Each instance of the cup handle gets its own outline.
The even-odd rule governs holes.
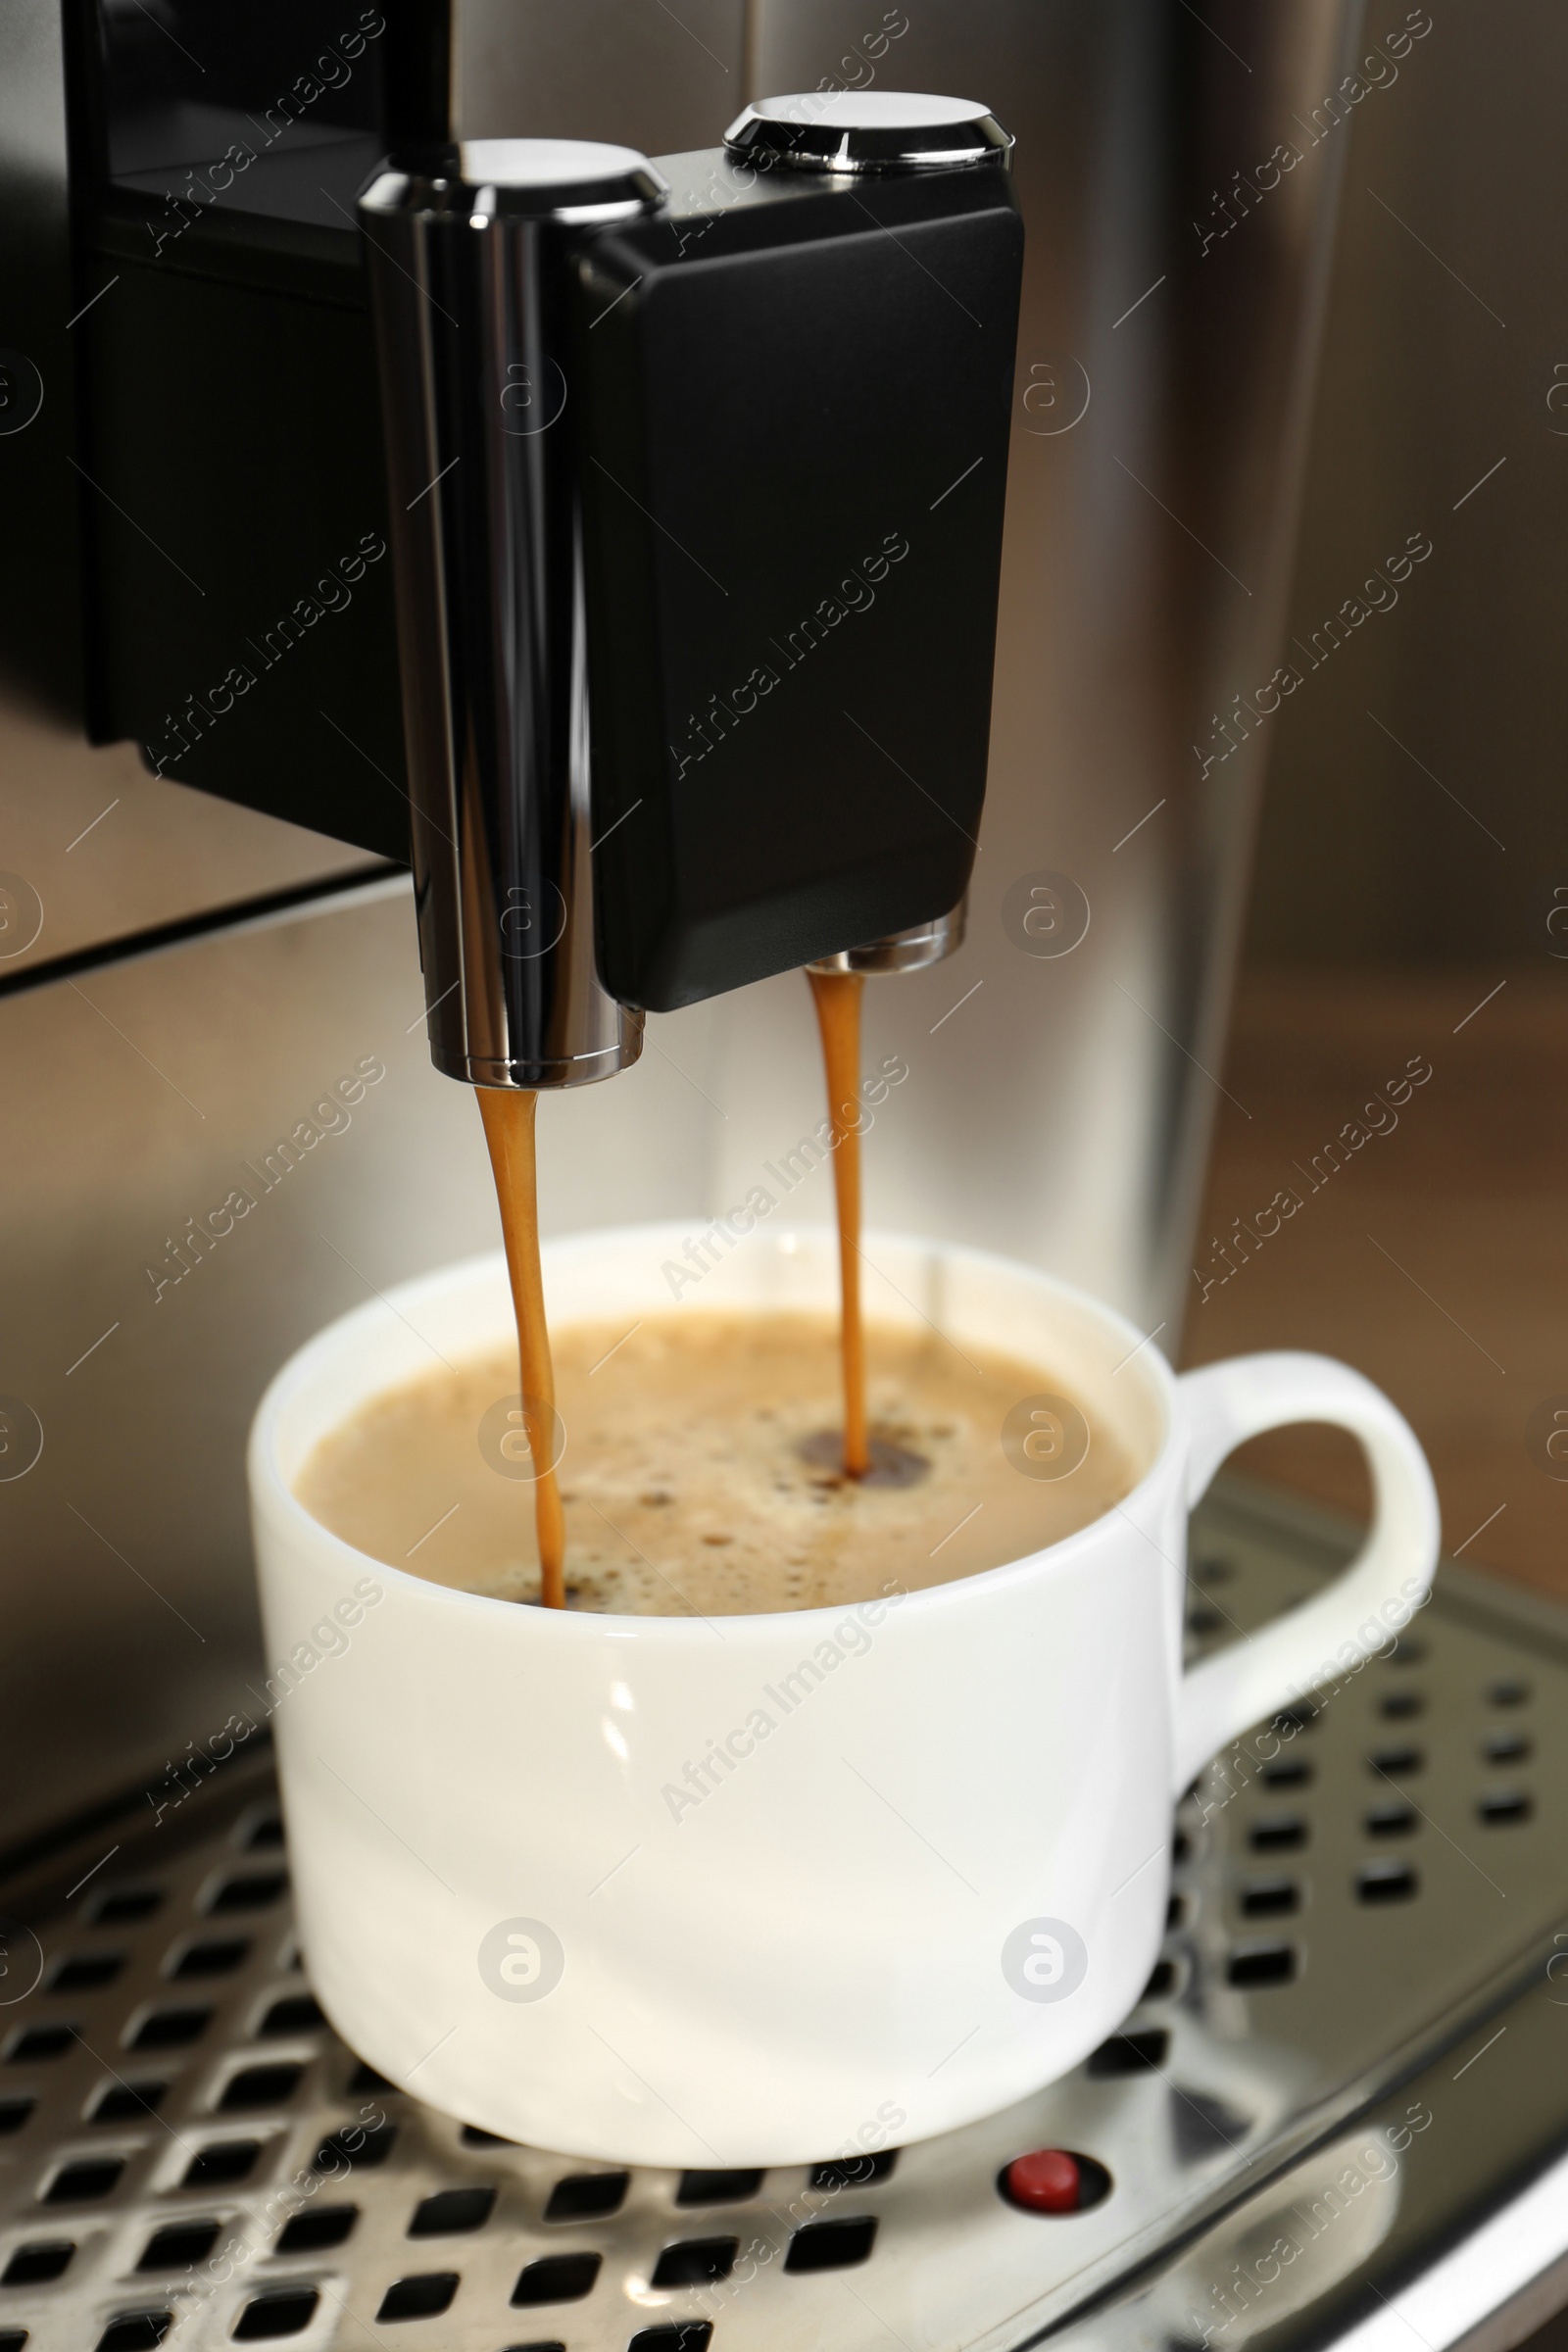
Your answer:
[[[1370,1466],[1374,1496],[1371,1528],[1360,1551],[1325,1591],[1209,1657],[1180,1679],[1176,1704],[1175,1789],[1179,1794],[1208,1758],[1251,1725],[1373,1653],[1422,1605],[1435,1574],[1440,1543],[1440,1512],[1431,1471],[1412,1430],[1388,1397],[1364,1377],[1335,1360],[1303,1352],[1272,1352],[1232,1359],[1188,1373],[1178,1381],[1179,1410],[1188,1432],[1188,1508],[1197,1504],[1228,1454],[1243,1442],[1269,1429],[1299,1422],[1327,1422],[1346,1429],[1361,1443]]]

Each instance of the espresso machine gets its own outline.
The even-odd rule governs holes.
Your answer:
[[[1358,12],[1330,0],[1190,11],[1170,0],[860,11],[846,0],[593,0],[563,19],[524,0],[239,15],[212,0],[17,0],[0,83],[0,510],[16,559],[0,570],[0,1060],[8,1099],[0,1519],[9,1626],[0,2033],[0,2348],[388,2341],[535,2352],[1101,2346],[1516,2344],[1568,2286],[1564,1632],[1558,1613],[1446,1566],[1431,1608],[1383,1657],[1219,1757],[1180,1804],[1166,1950],[1126,2025],[1065,2082],[951,2138],[901,2148],[894,2131],[769,2175],[598,2169],[494,2140],[372,2073],[324,2027],[292,1933],[243,1521],[243,1430],[270,1370],[323,1320],[410,1273],[495,1242],[472,1084],[540,1087],[544,1229],[720,1211],[822,1115],[803,963],[898,975],[867,994],[868,1048],[908,1064],[865,1147],[871,1218],[1041,1261],[1110,1298],[1174,1347],[1266,734],[1242,701],[1276,661],[1342,148],[1298,129],[1354,64]],[[1237,1483],[1201,1506],[1187,1629],[1195,1652],[1239,1637],[1336,1570],[1353,1538],[1341,1524]],[[824,1175],[788,1211],[828,1216]]]

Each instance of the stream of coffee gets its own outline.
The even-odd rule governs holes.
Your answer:
[[[852,1478],[863,1478],[871,1467],[866,1409],[866,1386],[860,1289],[860,1019],[863,977],[858,974],[808,970],[820,1031],[834,1148],[834,1175],[841,1270],[841,1351],[844,1403],[843,1470]]]
[[[479,1088],[476,1092],[495,1180],[516,1324],[523,1418],[535,1472],[535,1509],[543,1605],[564,1608],[565,1524],[554,1463],[556,1422],[554,1371],[543,1294],[537,1213],[536,1126],[537,1093],[528,1090]],[[834,1174],[841,1264],[840,1348],[844,1403],[843,1471],[852,1478],[863,1478],[871,1468],[859,1272],[860,1189],[859,1084],[861,975],[808,972],[820,1031],[834,1146]]]
[[[318,1446],[295,1487],[308,1511],[360,1551],[436,1584],[512,1602],[631,1615],[753,1615],[842,1606],[983,1573],[1063,1540],[1116,1504],[1137,1482],[1140,1438],[1106,1425],[1090,1401],[1070,1411],[1094,1442],[1070,1476],[1029,1475],[1004,1433],[1046,1393],[1071,1399],[1078,1388],[1066,1334],[1015,1356],[914,1321],[876,1325],[871,1365],[861,1349],[858,1058],[861,981],[812,975],[833,1115],[843,1288],[841,1315],[781,1302],[673,1304],[567,1315],[552,1338],[546,1327],[536,1210],[535,1095],[510,1089],[478,1094],[501,1207],[516,1327],[479,1354],[370,1397]],[[534,1470],[536,1547],[514,1478]],[[564,1418],[572,1441],[557,1485]],[[520,1362],[523,1410],[513,1402]]]
[[[523,1417],[535,1470],[535,1509],[543,1605],[564,1609],[565,1524],[554,1464],[556,1422],[554,1373],[543,1293],[538,1231],[536,1164],[536,1093],[522,1089],[476,1089],[497,1190],[510,1281],[517,1329]]]

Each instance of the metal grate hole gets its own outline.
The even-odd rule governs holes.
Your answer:
[[[240,1967],[249,1955],[251,1946],[248,1938],[224,1938],[199,1941],[186,1947],[165,1972],[175,1981],[232,1973]]]
[[[1170,2084],[1169,2116],[1176,2162],[1182,2165],[1200,2163],[1227,2148],[1235,2153],[1253,2129],[1255,2118],[1225,2100],[1194,2086],[1184,2087],[1172,2079]]]
[[[126,2160],[122,2157],[79,2160],[67,2164],[52,2179],[40,2201],[49,2204],[92,2201],[108,2196],[117,2186],[125,2168]]]
[[[75,2027],[62,2023],[25,2029],[15,2036],[7,2050],[7,2060],[12,2063],[46,2060],[61,2056],[74,2046],[76,2036]]]
[[[34,2110],[37,2101],[29,2096],[0,2099],[0,2136],[14,2133],[23,2128]]]
[[[284,1841],[282,1817],[274,1813],[264,1818],[255,1825],[245,1841],[248,1851],[280,1847]]]
[[[293,2095],[305,2072],[303,2063],[278,2063],[243,2069],[228,2080],[218,2103],[218,2111],[223,2113],[283,2104]]]
[[[91,2110],[88,2120],[95,2125],[122,2124],[139,2122],[157,2113],[168,2090],[168,2083],[159,2080],[136,2082],[113,2082],[104,2091]]]
[[[1372,1807],[1364,1817],[1364,1826],[1368,1836],[1381,1838],[1410,1835],[1415,1829],[1418,1817],[1413,1807],[1403,1802],[1390,1801]]]
[[[848,2187],[865,2187],[887,2180],[894,2172],[898,2154],[896,2148],[835,2160],[812,2167],[808,2181],[809,2189],[836,2193]]]
[[[1281,1711],[1272,1719],[1272,1728],[1278,1736],[1285,1737],[1312,1730],[1318,1721],[1319,1708],[1304,1700]]]
[[[547,2341],[540,2341],[507,2347],[507,2352],[566,2352],[566,2346],[559,2339],[551,2339]],[[4,2352],[4,2346],[0,2344],[0,2352]]]
[[[727,2171],[688,2171],[682,2174],[675,2199],[676,2206],[725,2205],[749,2200],[760,2192],[763,2178],[762,2170],[731,2170]]]
[[[1298,1976],[1296,1948],[1285,1942],[1242,1948],[1232,1953],[1227,1966],[1227,1982],[1234,1986],[1251,1987],[1290,1983]]]
[[[1141,1997],[1145,2002],[1166,1998],[1174,1987],[1176,1972],[1174,1963],[1168,1959],[1162,1959],[1156,1962]]]
[[[1425,1642],[1399,1636],[1383,1655],[1383,1662],[1391,1666],[1407,1667],[1423,1662],[1428,1654]]]
[[[326,2021],[314,1995],[288,1995],[272,2003],[262,2020],[258,2032],[261,2037],[304,2034],[324,2028]],[[376,2078],[376,2083],[365,2087],[392,2088]]]
[[[387,2288],[376,2314],[377,2321],[385,2322],[431,2318],[447,2311],[456,2295],[461,2275],[451,2272],[409,2276],[396,2281]]]
[[[169,2311],[144,2312],[122,2314],[112,2320],[99,2340],[95,2352],[154,2352],[162,2343],[172,2324],[172,2315]],[[16,2340],[25,2342],[25,2336]]]
[[[1304,1847],[1308,1839],[1308,1826],[1303,1817],[1292,1815],[1274,1817],[1254,1822],[1249,1831],[1249,1842],[1252,1850],[1262,1852],[1297,1850]]]
[[[628,2345],[628,2352],[707,2352],[712,2333],[711,2324],[705,2321],[687,2321],[639,2330]],[[564,2348],[551,2347],[522,2347],[520,2352],[564,2352]]]
[[[1533,1751],[1533,1743],[1527,1736],[1512,1732],[1491,1734],[1484,1742],[1482,1752],[1485,1759],[1494,1764],[1521,1762],[1529,1758]]]
[[[598,2278],[603,2257],[597,2252],[583,2252],[542,2258],[526,2266],[518,2277],[510,2299],[514,2307],[531,2307],[579,2300],[590,2293]]]
[[[136,2266],[137,2271],[172,2275],[205,2260],[219,2237],[221,2226],[219,2221],[176,2223],[158,2230],[149,2241]]]
[[[1226,1624],[1227,1620],[1221,1611],[1205,1600],[1188,1607],[1186,1618],[1187,1630],[1194,1635],[1201,1638],[1218,1631]]]
[[[852,2267],[867,2261],[872,2251],[878,2225],[876,2216],[831,2219],[808,2224],[794,2233],[786,2258],[785,2271],[798,2274]]]
[[[125,1964],[125,1954],[114,1952],[80,1954],[69,1956],[58,1965],[50,1979],[48,1988],[52,1992],[74,1992],[100,1989],[114,1981],[122,1972]]]
[[[1165,1922],[1165,1931],[1169,1933],[1182,1927],[1187,1917],[1188,1906],[1186,1897],[1180,1893],[1170,1895],[1167,1904]]]
[[[1283,1758],[1264,1764],[1258,1776],[1261,1784],[1271,1788],[1294,1788],[1309,1786],[1314,1777],[1314,1766],[1306,1759]]]
[[[1224,1555],[1206,1555],[1198,1562],[1191,1572],[1193,1582],[1205,1586],[1219,1585],[1232,1581],[1236,1573],[1235,1562]]]
[[[1415,1776],[1424,1770],[1426,1762],[1424,1750],[1412,1744],[1387,1746],[1373,1751],[1367,1757],[1368,1768],[1374,1773],[1390,1779],[1402,1779]]]
[[[209,2006],[192,2006],[152,2011],[144,2017],[129,2038],[127,2045],[134,2050],[185,2046],[197,2039],[212,2021],[214,2010]]]
[[[348,2083],[349,2093],[360,2095],[374,2093],[396,2095],[402,2086],[390,2082],[368,2064],[363,2062],[357,2066]],[[469,2140],[468,2132],[474,2128],[466,2128],[464,2135],[466,2144],[509,2144],[503,2141],[493,2141],[490,2135],[475,2132],[475,2136]]]
[[[241,2181],[248,2177],[262,2152],[262,2142],[252,2139],[217,2141],[197,2152],[185,2172],[180,2185],[190,2188],[210,2187]]]
[[[0,2285],[15,2286],[50,2282],[62,2277],[74,2259],[76,2249],[74,2241],[41,2241],[23,2245],[15,2251],[0,2278]]]
[[[1185,1830],[1177,1829],[1172,1843],[1171,1856],[1173,1865],[1178,1867],[1188,1862],[1192,1856],[1193,1848],[1191,1839]]]
[[[604,2217],[617,2211],[625,2196],[629,2175],[625,2170],[589,2175],[568,2176],[555,2184],[545,2210],[546,2222]]]
[[[1355,1887],[1357,1899],[1364,1903],[1390,1902],[1414,1897],[1419,1884],[1416,1872],[1409,1864],[1398,1861],[1367,1863],[1356,1873]]]
[[[281,1896],[288,1885],[287,1872],[278,1871],[265,1874],[250,1874],[229,1879],[221,1883],[213,1890],[204,1907],[208,1913],[218,1915],[269,1907]]]
[[[0,2352],[22,2352],[28,2339],[28,2331],[24,2329],[0,2329]],[[564,2352],[564,2346],[557,2348],[557,2352]],[[531,2352],[531,2348],[522,2348],[522,2352]]]
[[[322,2208],[296,2216],[285,2225],[276,2241],[274,2252],[279,2255],[321,2251],[345,2243],[359,2219],[359,2208],[350,2205]]]
[[[160,1908],[165,1898],[163,1890],[158,1888],[127,1888],[104,1891],[89,1908],[86,1916],[94,1925],[127,1925],[137,1923],[149,1917]]]
[[[419,2202],[410,2223],[407,2234],[412,2238],[470,2232],[479,2230],[488,2222],[496,2201],[497,2189],[490,2184],[438,2191]]]
[[[1406,1690],[1388,1692],[1380,1699],[1378,1711],[1386,1720],[1408,1720],[1424,1714],[1427,1702],[1424,1694],[1413,1690]]]
[[[1490,1792],[1480,1799],[1477,1810],[1480,1819],[1486,1826],[1500,1826],[1522,1823],[1531,1818],[1534,1809],[1532,1797],[1523,1790],[1508,1789]]]
[[[1093,2078],[1119,2078],[1156,2070],[1163,2066],[1168,2051],[1169,2035],[1163,2029],[1152,2029],[1143,2032],[1112,2036],[1097,2048],[1087,2060],[1087,2072]]]
[[[315,2161],[316,2169],[331,2171],[339,2163],[363,2169],[373,2169],[385,2162],[397,2138],[397,2127],[389,2123],[371,2128],[347,2126],[327,2138],[318,2148]]]
[[[650,2282],[654,2288],[671,2288],[716,2282],[729,2278],[738,2249],[738,2239],[732,2236],[682,2241],[667,2246],[661,2252]]]
[[[1497,1707],[1512,1707],[1527,1703],[1532,1695],[1530,1686],[1519,1678],[1504,1678],[1493,1683],[1486,1693],[1489,1704]]]
[[[501,2136],[472,2126],[463,2126],[460,2136],[463,2145],[475,2148],[503,2147],[515,2144]],[[376,2082],[372,2082],[362,2085],[358,2075],[350,2088],[376,2088]],[[368,2076],[373,2071],[364,2067],[361,2072]]]
[[[232,2331],[232,2339],[238,2341],[277,2339],[303,2332],[314,2317],[319,2299],[317,2289],[290,2287],[259,2295],[247,2304]]]
[[[1296,1882],[1286,1879],[1252,1881],[1243,1887],[1240,1898],[1240,1908],[1244,1916],[1250,1918],[1292,1915],[1298,1910],[1300,1903],[1299,1888]]]

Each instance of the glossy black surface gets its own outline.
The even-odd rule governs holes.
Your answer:
[[[663,215],[598,232],[584,251],[571,324],[592,458],[584,472],[600,964],[607,987],[624,1002],[666,1010],[947,912],[967,885],[983,801],[1022,229],[1007,174],[994,165],[854,179],[738,167],[722,152],[658,160],[674,192]]]

